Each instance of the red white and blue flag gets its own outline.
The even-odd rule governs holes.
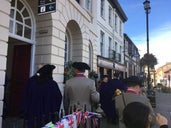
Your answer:
[[[44,128],[77,128],[80,124],[81,122],[84,127],[86,124],[87,119],[90,118],[92,121],[95,127],[98,127],[98,119],[100,114],[86,111],[87,112],[74,112],[74,113],[63,117],[63,119],[59,121],[54,124],[51,122],[50,122],[43,127]]]

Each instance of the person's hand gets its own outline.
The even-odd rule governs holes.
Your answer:
[[[159,126],[166,125],[168,125],[168,121],[167,118],[159,113],[157,113],[156,117],[156,121]]]

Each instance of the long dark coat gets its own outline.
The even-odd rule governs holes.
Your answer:
[[[26,85],[26,87],[24,91],[22,100],[21,105],[21,112],[24,117],[24,118],[28,119],[28,128],[33,128],[36,122],[37,128],[40,128],[42,124],[41,123],[42,117],[45,122],[48,121],[49,117],[50,116],[55,113],[59,112],[61,104],[62,99],[62,95],[59,89],[58,85],[53,79],[46,81],[42,83],[38,83],[36,79],[36,76],[32,76],[28,81]]]
[[[100,99],[101,107],[106,115],[107,119],[114,119],[115,117],[115,110],[114,112],[115,107],[114,102],[113,103],[112,98],[113,94],[110,88],[109,83],[102,82],[99,89],[100,93]]]
[[[115,94],[116,89],[120,89],[122,91],[126,91],[127,87],[125,83],[122,82],[124,81],[117,79],[113,79],[111,80],[107,83],[105,83],[109,85],[105,86],[100,86],[102,87],[101,91],[101,95],[104,95],[100,97],[102,103],[103,109],[106,114],[107,118],[108,119],[113,122],[117,122],[118,118],[118,115],[115,108],[115,100],[112,98],[116,95]]]

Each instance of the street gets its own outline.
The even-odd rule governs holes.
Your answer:
[[[156,108],[154,109],[156,113],[160,113],[165,116],[167,117],[169,124],[169,128],[171,128],[171,93],[167,93],[157,92],[156,90]]]

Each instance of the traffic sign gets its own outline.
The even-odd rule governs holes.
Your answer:
[[[56,0],[39,0],[38,5],[38,13],[39,15],[49,13],[55,12],[56,10]]]

